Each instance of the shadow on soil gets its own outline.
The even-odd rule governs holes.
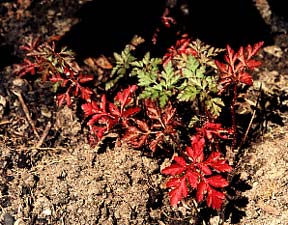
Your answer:
[[[67,46],[75,51],[80,59],[88,57],[98,56],[99,54],[110,55],[114,52],[118,52],[122,51],[132,38],[136,34],[144,38],[146,41],[143,51],[149,51],[158,56],[162,56],[166,49],[174,43],[177,37],[177,32],[190,34],[192,37],[197,38],[208,44],[218,47],[224,47],[228,44],[235,48],[249,44],[253,44],[259,41],[265,41],[265,45],[271,43],[272,39],[269,26],[265,23],[251,0],[236,0],[232,2],[228,0],[212,1],[189,1],[179,0],[177,1],[167,0],[166,5],[161,1],[138,1],[136,5],[133,0],[124,0],[119,2],[111,1],[95,1],[88,3],[81,8],[76,16],[81,20],[59,41],[59,46]],[[164,27],[161,22],[161,18],[166,6],[170,11],[170,16],[175,17],[177,24],[169,29]],[[161,29],[159,31],[157,45],[153,46],[151,40],[157,28]]]

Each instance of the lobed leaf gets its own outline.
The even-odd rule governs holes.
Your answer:
[[[206,194],[208,186],[205,182],[205,181],[202,180],[198,185],[197,188],[196,196],[197,202],[201,202],[204,198],[205,193]]]
[[[197,188],[198,183],[199,185],[199,180],[200,176],[199,173],[189,170],[188,170],[185,176],[186,176],[187,179],[189,183],[192,188]]]
[[[212,207],[212,208],[217,210],[220,209],[221,209],[223,202],[225,199],[226,198],[224,194],[223,193],[212,188],[209,188],[207,196],[207,201],[206,199],[208,207]]]
[[[210,185],[216,188],[223,188],[229,185],[228,181],[220,175],[214,175],[216,176],[212,176],[208,178],[206,178],[206,182]]]
[[[171,206],[174,207],[184,198],[188,196],[188,189],[186,183],[186,178],[184,177],[180,177],[182,178],[174,178],[170,179],[166,185],[167,187],[171,187],[173,189],[169,191],[170,202]]]

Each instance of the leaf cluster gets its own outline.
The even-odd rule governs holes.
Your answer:
[[[64,47],[60,51],[56,51],[55,43],[45,42],[41,44],[38,42],[38,38],[32,38],[31,36],[21,48],[25,53],[25,57],[22,64],[15,64],[14,71],[13,72],[20,77],[39,74],[44,82],[49,81],[53,83],[53,88],[55,92],[58,92],[57,101],[58,107],[65,103],[69,106],[72,104],[72,97],[79,97],[86,101],[91,101],[91,96],[93,93],[92,89],[85,85],[94,79],[93,75],[82,73],[81,69],[75,60],[73,52]]]
[[[228,87],[232,85],[237,85],[238,83],[242,83],[250,86],[254,83],[252,77],[248,71],[260,66],[262,62],[252,59],[257,53],[263,45],[265,43],[262,41],[257,43],[253,46],[249,45],[246,48],[242,47],[236,52],[227,44],[227,52],[224,58],[225,62],[223,63],[217,60],[215,62],[219,70],[220,74],[220,83],[223,87],[222,88],[222,92]]]
[[[143,88],[143,90],[139,97],[143,99],[149,98],[158,101],[161,108],[163,108],[171,98],[179,102],[193,102],[197,99],[202,104],[193,107],[205,108],[206,111],[210,113],[212,117],[220,116],[221,108],[224,105],[220,97],[217,96],[218,90],[216,76],[206,74],[206,66],[200,64],[200,63],[192,54],[184,55],[172,61],[169,61],[162,65],[161,59],[155,58],[150,59],[150,55],[148,52],[144,57],[142,61],[137,61],[132,64],[134,67],[133,72],[138,78],[138,85]]]
[[[225,199],[225,194],[217,189],[228,186],[228,181],[218,173],[230,172],[232,169],[221,156],[220,152],[213,152],[206,156],[204,155],[205,139],[202,135],[197,134],[191,137],[191,146],[187,146],[185,150],[185,155],[181,156],[174,156],[174,161],[171,165],[164,168],[161,172],[166,175],[171,175],[167,182],[166,186],[171,189],[169,193],[170,201],[172,206],[176,206],[182,199],[187,197],[189,192],[188,188],[196,189],[196,199],[199,203],[203,200],[205,195],[207,195],[206,201],[208,206],[214,209],[220,209]]]

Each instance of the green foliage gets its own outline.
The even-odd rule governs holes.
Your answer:
[[[111,73],[112,79],[105,84],[105,90],[110,90],[115,84],[119,82],[120,79],[124,77],[127,73],[130,67],[130,64],[136,60],[136,59],[132,54],[130,45],[126,45],[125,49],[120,53],[122,54],[114,53],[114,57],[116,61],[116,66],[114,66],[112,71]]]
[[[150,55],[148,52],[142,60],[132,64],[136,67],[133,68],[133,74],[136,74],[138,78],[138,85],[144,88],[140,95],[140,99],[146,99],[159,100],[160,107],[163,108],[167,103],[170,97],[174,94],[174,90],[177,83],[180,79],[180,76],[176,72],[173,67],[171,62],[164,66],[162,71],[160,71],[161,65],[161,59],[155,58],[150,59]]]
[[[198,99],[205,105],[197,107],[203,107],[210,112],[211,116],[216,117],[221,113],[221,108],[224,104],[220,98],[215,95],[218,91],[217,86],[217,81],[215,75],[207,75],[206,70],[207,65],[215,67],[214,61],[211,59],[223,50],[206,45],[197,39],[196,41],[190,43],[190,47],[197,51],[197,55],[186,54],[178,55],[173,60],[169,60],[167,64],[163,64],[162,58],[151,58],[150,53],[146,53],[142,60],[138,62],[131,52],[135,49],[131,48],[131,44],[126,45],[125,49],[120,54],[114,53],[116,64],[111,73],[112,79],[105,84],[105,90],[109,90],[119,82],[124,76],[137,76],[138,80],[138,86],[142,87],[142,91],[138,98],[143,99],[150,99],[158,101],[161,108],[165,107],[167,104],[169,99],[175,98],[181,102],[192,102]]]
[[[180,102],[194,102],[197,97],[211,114],[213,116],[219,116],[223,102],[219,97],[215,97],[217,91],[217,81],[215,76],[205,74],[207,68],[199,62],[194,56],[190,55],[179,58],[176,63],[171,61],[162,66],[160,58],[150,58],[150,54],[148,52],[144,57],[142,61],[136,61],[130,64],[135,67],[133,69],[133,74],[136,74],[138,78],[138,85],[144,88],[140,95],[140,99],[147,99],[158,100],[161,108],[163,108],[171,97],[175,97]]]
[[[190,45],[197,53],[197,58],[199,62],[203,65],[208,65],[214,68],[217,68],[214,62],[213,57],[217,56],[220,53],[225,51],[225,49],[219,48],[214,47],[204,43],[201,40],[197,39],[196,40],[191,42]]]
[[[180,92],[176,98],[180,101],[193,101],[198,97],[200,101],[204,103],[206,109],[210,112],[213,117],[218,117],[221,112],[221,106],[225,106],[223,102],[220,97],[215,97],[218,91],[217,86],[217,81],[215,76],[211,75],[205,75],[206,69],[204,65],[200,65],[200,62],[196,58],[192,56],[188,56],[187,59],[186,66],[182,70],[182,74],[185,80],[179,88]]]
[[[131,65],[136,61],[136,59],[133,55],[132,53],[136,48],[139,45],[144,42],[144,39],[136,35],[132,38],[132,39],[130,43],[126,45],[124,49],[120,54],[115,52],[114,54],[115,62],[116,65],[113,68],[111,74],[111,79],[107,82],[105,84],[105,91],[109,90],[113,87],[118,83],[120,82],[120,80],[126,76],[132,75],[130,72]]]

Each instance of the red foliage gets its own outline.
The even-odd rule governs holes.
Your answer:
[[[20,77],[22,77],[26,75],[27,74],[29,74],[34,75],[36,73],[36,69],[40,66],[39,65],[38,63],[34,63],[32,62],[28,59],[24,59],[22,64],[15,65],[14,68],[14,72]]]
[[[190,46],[191,38],[188,38],[187,35],[183,35],[181,39],[177,40],[175,46],[170,46],[172,47],[168,48],[167,53],[164,55],[162,63],[164,65],[168,63],[168,62],[172,60],[176,57],[180,55],[187,55],[191,54],[195,56],[196,54],[197,56],[197,51],[195,50]]]
[[[104,133],[112,128],[117,124],[121,124],[122,126],[127,127],[129,119],[135,114],[139,112],[140,108],[136,106],[134,107],[127,107],[132,103],[133,99],[132,100],[131,95],[136,91],[137,87],[136,85],[132,85],[127,88],[122,92],[118,92],[115,98],[115,103],[108,103],[105,95],[102,95],[101,101],[98,105],[95,101],[93,101],[86,103],[81,106],[84,112],[84,115],[86,118],[89,117],[87,124],[90,129],[90,133],[97,136],[97,142],[103,138]]]
[[[166,188],[170,188],[169,194],[171,206],[175,206],[184,198],[188,196],[190,186],[191,189],[196,189],[196,201],[201,202],[206,195],[206,200],[208,207],[215,209],[220,209],[225,199],[225,194],[218,189],[228,186],[228,181],[218,173],[228,172],[232,170],[232,167],[227,164],[224,159],[222,159],[219,152],[212,152],[209,156],[205,158],[204,154],[205,138],[197,134],[191,138],[191,146],[187,146],[185,150],[185,156],[174,156],[174,163],[162,170],[160,173],[171,176],[166,184]]]
[[[170,103],[162,110],[156,103],[151,100],[146,100],[145,103],[146,112],[148,117],[148,122],[143,121],[136,119],[134,121],[134,125],[130,124],[130,125],[126,127],[126,131],[122,139],[123,140],[135,148],[143,147],[143,145],[147,145],[154,153],[160,144],[164,142],[165,137],[169,137],[172,141],[177,134],[176,126],[180,125],[179,124],[174,116],[176,109],[172,107]]]
[[[41,74],[44,82],[48,80],[54,83],[58,83],[64,90],[64,93],[58,94],[57,98],[57,102],[60,107],[65,101],[68,106],[72,104],[72,97],[77,97],[79,96],[86,101],[91,101],[91,96],[93,92],[89,87],[85,87],[85,84],[94,79],[93,75],[83,74],[80,72],[80,68],[76,62],[72,62],[73,56],[72,52],[66,52],[63,50],[59,52],[55,52],[55,44],[52,42],[51,46],[48,41],[40,45],[38,42],[39,39],[30,37],[30,38],[20,49],[26,51],[26,55],[24,59],[22,64],[15,64],[14,73],[21,77],[28,75]]]
[[[227,139],[229,134],[230,134],[234,133],[232,131],[228,129],[228,130],[223,128],[221,123],[217,123],[207,122],[200,128],[196,128],[198,134],[202,134],[205,137],[210,141],[214,141],[212,140],[216,137],[224,139]]]
[[[88,102],[91,101],[91,96],[93,92],[89,87],[85,87],[82,85],[94,79],[93,75],[76,74],[71,70],[65,68],[65,74],[64,76],[59,73],[52,74],[51,78],[49,79],[50,81],[55,83],[59,83],[62,88],[63,86],[66,90],[63,94],[58,94],[57,99],[58,106],[61,106],[64,102],[65,101],[68,107],[72,104],[71,100],[71,95],[75,97],[79,96],[80,93],[80,97]]]
[[[232,84],[245,83],[243,84],[251,85],[253,84],[253,80],[251,76],[247,71],[247,68],[251,70],[261,65],[261,62],[260,62],[251,58],[257,53],[264,43],[263,41],[256,43],[253,47],[249,44],[246,48],[240,47],[239,51],[235,53],[233,49],[227,44],[226,50],[227,48],[227,53],[224,58],[226,63],[222,63],[216,60],[215,62],[220,72],[220,83],[223,87],[222,91],[227,87]]]

